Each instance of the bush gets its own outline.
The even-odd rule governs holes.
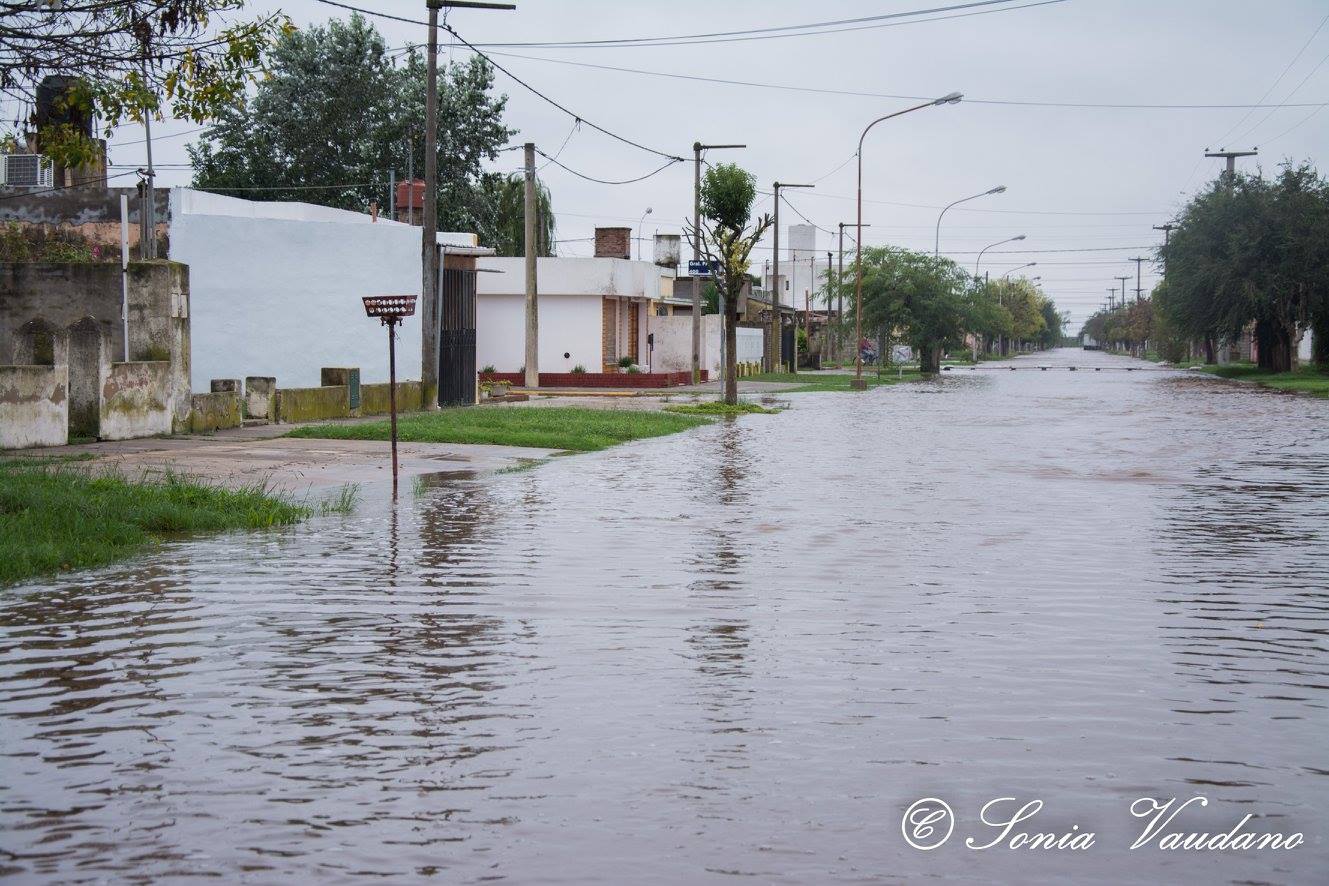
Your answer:
[[[623,356],[618,361],[618,367],[626,369],[632,367],[635,361],[631,356]]]
[[[584,365],[578,364],[571,369],[571,374],[585,374],[586,372]]]
[[[492,374],[496,372],[494,365],[487,365],[482,367],[480,371],[481,374]]]
[[[627,374],[641,374],[642,372],[641,368],[636,365],[629,365],[626,369]]]

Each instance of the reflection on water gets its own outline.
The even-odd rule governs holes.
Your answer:
[[[857,395],[792,395],[795,408],[483,479],[445,478],[393,504],[369,494],[360,514],[272,533],[225,536],[166,547],[133,564],[0,593],[0,871],[28,881],[246,879],[568,882],[697,882],[746,875],[763,882],[904,882],[930,876],[986,882],[1314,882],[1329,866],[1328,817],[1329,405],[1162,372],[975,372]],[[1126,809],[1136,796],[1210,798],[1184,829],[1225,830],[1252,812],[1262,830],[1304,831],[1308,844],[1282,855],[1126,851],[1139,828]],[[1089,853],[973,852],[962,847],[984,801],[1003,796],[1043,799],[1043,829],[1092,828],[1101,838]],[[907,848],[898,829],[902,809],[924,795],[947,798],[959,816],[954,842],[930,854]],[[1038,362],[1116,367],[1120,358],[1064,351]]]

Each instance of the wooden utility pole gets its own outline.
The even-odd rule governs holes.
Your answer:
[[[428,17],[425,154],[425,184],[422,239],[422,301],[420,313],[422,325],[422,351],[421,380],[423,409],[438,410],[439,337],[440,301],[437,196],[438,186],[437,163],[438,93],[437,85],[438,9],[445,8],[496,9],[513,10],[516,5],[465,0],[426,0]]]
[[[428,0],[427,81],[424,163],[425,187],[422,224],[422,258],[423,274],[421,308],[420,312],[422,327],[421,380],[423,407],[426,411],[438,409],[439,331],[439,256],[437,244],[437,118],[438,110],[437,83],[437,33],[438,11],[442,4],[441,0]]]
[[[529,388],[539,387],[538,370],[538,333],[537,266],[538,245],[537,238],[537,221],[538,215],[536,193],[535,158],[535,143],[526,143],[524,147],[525,155],[524,235],[525,259],[525,386]]]
[[[1148,260],[1142,257],[1131,258],[1137,265],[1137,286],[1135,289],[1137,303],[1141,301],[1142,297],[1141,275],[1142,261]]]

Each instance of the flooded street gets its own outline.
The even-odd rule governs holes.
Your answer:
[[[478,479],[444,479],[390,507],[381,488],[367,488],[359,512],[280,531],[219,536],[170,545],[130,564],[0,591],[0,872],[23,882],[170,881],[211,874],[226,881],[387,882],[641,883],[746,882],[1325,882],[1329,864],[1329,403],[1234,385],[1095,352],[1060,352],[862,394],[789,394],[793,408]],[[1196,851],[1130,848],[1148,821],[1130,814],[1135,800],[1199,797],[1165,831],[1225,833],[1250,813],[1246,831],[1305,835],[1292,850]],[[1006,797],[1045,805],[1017,831],[1097,834],[1085,850],[969,849],[999,836],[979,820],[984,803]],[[901,833],[905,808],[925,797],[944,799],[955,812],[954,836],[935,852],[912,848]]]

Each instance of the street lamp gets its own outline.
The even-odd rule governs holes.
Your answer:
[[[1011,274],[1022,269],[1036,266],[1038,262],[1030,262],[1028,263],[1012,269],[1003,274],[1003,279],[1008,279]]]
[[[947,211],[954,206],[983,196],[994,195],[1003,193],[1007,190],[1005,185],[1001,185],[981,193],[960,199],[949,204],[944,207],[939,215],[936,227],[936,236],[934,246],[934,257],[939,256],[939,234],[941,221]]]
[[[837,324],[843,325],[843,297],[842,293],[843,271],[843,243],[845,227],[854,227],[853,222],[840,222],[838,225],[839,233],[837,283],[836,287],[838,295],[837,314]],[[835,353],[837,361],[842,361],[843,356],[841,339],[843,334],[842,330],[837,332],[837,339]],[[859,228],[871,226],[869,223],[865,225],[859,225]],[[857,233],[861,234],[861,229]]]
[[[866,384],[862,378],[861,324],[862,314],[862,239],[861,235],[862,219],[862,177],[863,143],[869,131],[880,122],[928,107],[957,103],[963,98],[960,92],[953,92],[935,100],[901,110],[876,119],[867,125],[860,136],[857,153],[857,199],[856,276],[855,305],[856,311],[855,342],[856,368],[855,377],[850,387],[855,390],[866,390]]]
[[[975,270],[974,277],[978,278],[979,264],[984,253],[991,248],[1011,242],[1022,241],[1026,239],[1026,234],[1021,234],[989,245],[980,250],[975,265]]]
[[[653,208],[648,206],[642,216],[637,227],[637,260],[643,260],[641,253],[641,230],[644,223],[644,219],[653,212]]]

